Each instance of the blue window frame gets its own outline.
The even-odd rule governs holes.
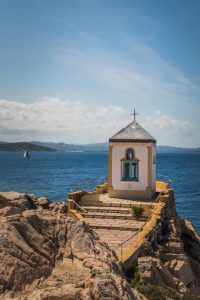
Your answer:
[[[138,181],[139,179],[139,171],[138,173],[139,162],[137,158],[136,160],[133,149],[127,149],[125,157],[126,158],[122,160],[122,181]]]

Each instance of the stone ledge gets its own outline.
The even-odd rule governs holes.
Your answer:
[[[164,193],[165,194],[160,196],[158,201],[155,206],[154,210],[149,220],[144,226],[142,230],[138,232],[137,236],[137,240],[135,245],[132,246],[130,250],[126,252],[122,255],[121,260],[124,265],[125,270],[127,270],[134,266],[135,262],[139,255],[142,250],[143,245],[154,232],[160,220],[164,210],[167,206],[171,204],[174,199],[174,194],[172,189],[169,189],[169,185],[165,183],[159,182],[158,181],[158,185],[160,189],[160,191]]]

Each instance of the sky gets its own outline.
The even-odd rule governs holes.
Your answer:
[[[132,112],[135,108],[138,113],[137,122],[156,138],[159,145],[166,145],[186,147],[200,147],[200,0],[194,0],[72,0],[0,0],[0,140],[13,142],[34,140],[82,144],[87,143],[105,142],[114,134],[133,120]]]

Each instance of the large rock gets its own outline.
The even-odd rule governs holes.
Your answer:
[[[181,233],[181,238],[183,242],[185,252],[187,255],[193,273],[195,277],[194,281],[194,285],[200,287],[200,238],[191,222],[186,220],[181,219],[180,221]]]
[[[191,268],[191,266],[188,260],[188,258],[186,258],[183,260],[178,259],[178,256],[177,258],[169,261],[167,265],[167,268],[170,270],[174,277],[178,278],[181,282],[183,282],[185,286],[187,286],[194,281],[195,278]]]
[[[165,210],[162,211],[161,219],[159,221],[152,234],[144,241],[142,251],[140,253],[140,257],[138,260],[138,265],[141,277],[144,283],[158,284],[167,286],[174,288],[174,283],[181,294],[200,293],[200,238],[190,221],[181,219],[176,212],[175,206],[175,202],[174,202],[166,206]]]
[[[16,207],[20,206],[24,206],[29,209],[35,209],[37,208],[35,203],[34,202],[37,198],[32,194],[27,194],[15,192],[0,192],[0,208],[2,208],[8,206],[12,206]]]
[[[147,257],[142,257],[138,258],[138,267],[140,275],[140,277],[145,284],[152,284],[165,285],[172,288],[175,288],[175,283],[173,277],[168,270],[162,263],[159,258]]]
[[[0,193],[0,200],[1,205],[0,214],[0,299],[40,300],[67,299],[114,299],[119,300],[124,299],[135,299],[134,295],[125,279],[115,254],[105,243],[101,242],[97,236],[88,225],[80,221],[78,222],[71,219],[67,216],[64,204],[57,203],[53,204],[42,198],[38,199],[32,195],[19,194],[17,193]]]

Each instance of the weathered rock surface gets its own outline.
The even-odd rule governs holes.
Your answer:
[[[145,283],[162,285],[166,285],[172,288],[175,288],[175,283],[173,277],[166,267],[161,263],[160,259],[151,257],[142,257],[138,259],[138,265],[140,272],[140,276],[141,278]]]
[[[42,197],[37,199],[34,195],[11,192],[7,193],[0,193],[0,299],[5,300],[11,299],[22,300],[56,300],[66,299],[71,300],[112,299],[121,300],[125,299],[140,300],[148,299],[136,290],[131,290],[119,265],[117,257],[107,244],[102,242],[89,226],[80,221],[76,222],[67,216],[67,206],[63,203],[53,203]],[[156,285],[165,286],[179,292],[177,296],[183,297],[187,295],[187,299],[198,299],[190,295],[200,295],[200,238],[190,221],[183,220],[177,215],[174,201],[163,212],[159,222],[144,244],[137,262],[140,277],[144,285]],[[173,299],[169,297],[165,299]]]
[[[178,290],[179,294],[185,295],[191,292],[196,295],[200,294],[200,239],[191,222],[181,219],[177,214],[174,201],[171,201],[164,211],[158,224],[153,233],[145,243],[140,256],[138,259],[138,268],[142,281],[146,284],[156,284],[163,285]]]
[[[125,279],[115,254],[106,244],[100,241],[95,233],[86,224],[81,221],[77,222],[69,218],[66,213],[68,207],[63,203],[52,203],[45,198],[37,198],[33,195],[10,192],[11,193],[0,193],[0,299],[40,300],[75,299],[82,299],[86,300],[95,299],[138,299],[133,294],[128,284]]]

